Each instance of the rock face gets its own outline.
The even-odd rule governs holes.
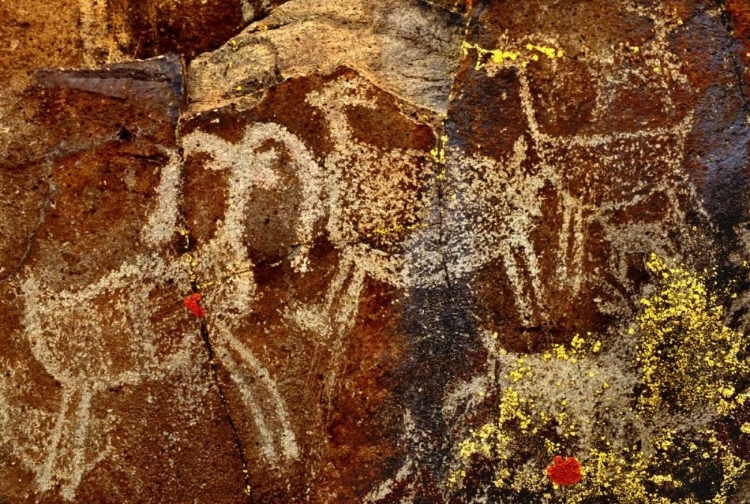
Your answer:
[[[446,157],[448,188],[456,197],[447,204],[449,273],[469,284],[477,299],[471,303],[485,313],[487,330],[502,332],[515,351],[538,351],[546,341],[563,342],[577,332],[604,331],[616,317],[633,310],[632,294],[643,284],[643,256],[650,252],[696,261],[707,248],[703,236],[710,199],[697,194],[696,186],[705,184],[705,175],[685,167],[700,162],[690,147],[707,139],[696,137],[696,111],[701,101],[679,56],[681,39],[695,29],[694,21],[679,24],[677,19],[654,20],[659,13],[616,4],[579,6],[569,14],[579,22],[561,21],[556,11],[531,2],[508,13],[499,2],[477,11],[464,42],[465,57],[454,84],[455,92],[448,109]],[[741,212],[722,201],[719,211],[736,216]],[[735,106],[739,121],[745,123],[745,114]],[[585,20],[594,13],[600,19],[596,24]],[[526,20],[534,15],[533,30]]]
[[[0,54],[0,150],[0,307],[0,502],[709,502],[742,501],[748,493],[750,304],[748,190],[750,13],[744,3],[673,0],[646,4],[629,0],[584,2],[412,1],[71,2],[31,7],[18,0],[0,8],[9,45]],[[54,12],[57,31],[42,22]]]
[[[217,496],[223,501],[243,500],[242,461],[207,361],[199,329],[181,305],[179,295],[190,292],[188,275],[180,263],[181,239],[178,232],[181,176],[175,129],[181,103],[183,71],[179,58],[172,56],[147,61],[112,65],[94,70],[50,70],[37,73],[35,86],[27,92],[23,103],[34,108],[36,125],[46,131],[44,156],[4,170],[18,184],[4,184],[4,208],[25,224],[10,227],[3,254],[3,395],[3,498],[8,501],[41,500],[122,501],[144,497],[168,501],[176,495]]]
[[[285,0],[234,0],[218,2],[208,2],[195,0],[169,1],[154,1],[112,0],[99,5],[94,1],[94,8],[102,13],[111,27],[109,32],[120,51],[129,56],[142,58],[176,51],[191,59],[204,52],[216,49],[247,25],[251,21],[267,14],[271,8],[281,4]]]
[[[393,374],[407,343],[397,328],[405,302],[404,289],[409,282],[404,245],[412,229],[427,225],[435,175],[430,150],[436,144],[432,128],[402,112],[401,107],[409,107],[347,67],[328,75],[288,79],[270,88],[256,106],[243,112],[230,107],[195,115],[181,125],[180,134],[185,157],[185,212],[197,285],[205,297],[205,328],[215,345],[217,366],[249,465],[268,469],[250,474],[257,501],[282,500],[307,493],[311,501],[324,501],[333,496],[343,501],[357,501],[368,491],[372,480],[382,479],[401,453],[396,436],[387,434],[401,413],[392,396]],[[267,473],[281,476],[269,483]]]

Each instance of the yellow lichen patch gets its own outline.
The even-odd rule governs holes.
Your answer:
[[[723,325],[721,303],[707,288],[707,273],[698,274],[683,267],[671,267],[653,254],[647,264],[653,285],[640,303],[641,312],[635,323],[626,324],[622,341],[605,349],[595,335],[574,335],[569,345],[553,345],[542,354],[513,357],[506,352],[497,357],[506,370],[499,379],[500,397],[497,414],[487,423],[474,430],[456,447],[457,465],[447,480],[452,492],[460,491],[462,481],[475,467],[484,472],[489,466],[495,473],[486,488],[499,489],[511,498],[572,504],[611,502],[630,504],[659,503],[726,503],[748,472],[750,465],[729,449],[714,431],[717,418],[725,418],[750,397],[750,390],[742,390],[750,377],[747,366],[741,361],[740,350],[748,347],[745,337]],[[581,465],[581,480],[565,488],[551,483],[544,470],[555,456],[575,457]],[[750,435],[750,422],[740,426],[741,433]],[[632,357],[635,353],[639,370],[632,369]]]
[[[563,57],[564,53],[562,49],[558,49],[551,47],[545,46],[535,45],[528,43],[525,48],[529,51],[537,51],[541,53],[550,59],[561,58]]]
[[[580,375],[582,379],[590,378],[589,373],[595,375],[594,371],[585,371],[582,366],[586,358],[601,348],[601,343],[593,338],[589,339],[576,335],[568,348],[564,345],[554,345],[542,358],[520,357],[514,361],[504,376],[506,385],[502,390],[498,407],[498,413],[495,419],[470,432],[470,436],[458,445],[458,455],[463,465],[451,473],[448,479],[448,486],[454,487],[461,481],[459,474],[465,474],[467,466],[477,458],[492,460],[495,467],[494,487],[521,492],[525,489],[549,489],[550,483],[545,472],[546,461],[551,461],[555,455],[567,450],[566,446],[576,442],[585,424],[590,424],[592,419],[572,415],[569,411],[569,400],[564,398],[551,405],[539,405],[536,398],[524,393],[536,380],[534,369],[543,363],[553,361],[568,369],[568,374]],[[541,457],[538,452],[525,463],[519,464],[514,460],[522,453],[529,454],[532,447],[543,452]],[[556,432],[553,438],[543,433]]]
[[[471,44],[464,41],[462,47],[463,54],[467,54],[470,49],[477,50],[477,61],[475,69],[479,70],[485,66],[482,62],[488,54],[490,58],[494,63],[500,63],[506,60],[514,61],[519,57],[520,53],[516,51],[510,51],[499,49],[489,49],[483,48],[477,44]]]
[[[679,267],[669,268],[658,256],[652,255],[646,265],[655,282],[655,292],[641,301],[643,311],[639,318],[638,359],[646,391],[640,396],[640,405],[645,411],[652,412],[667,406],[687,411],[712,405],[722,413],[733,406],[731,400],[735,396],[737,382],[749,375],[747,364],[739,360],[739,353],[746,343],[746,337],[723,325],[723,311],[715,295],[708,293],[703,276]]]
[[[708,502],[716,504],[726,502],[726,495],[736,483],[748,466],[728,451],[714,436],[704,433],[704,452],[699,455],[678,447],[672,442],[673,432],[667,430],[656,435],[651,441],[649,449],[643,451],[637,447],[617,452],[592,448],[586,461],[586,478],[568,495],[567,503],[577,504],[603,498],[610,502],[629,504],[659,503],[668,504],[676,502],[674,495],[686,495],[678,501],[688,503]],[[694,484],[694,474],[711,470],[718,471],[723,477],[720,491],[710,499],[698,499],[685,490],[689,484]]]
[[[519,432],[526,435],[533,435],[538,431],[533,428],[540,423],[549,423],[551,418],[542,416],[535,412],[531,401],[523,397],[513,387],[509,387],[504,390],[500,400],[498,417],[494,421],[490,422],[471,432],[470,437],[459,444],[458,454],[460,458],[466,465],[476,455],[496,462],[496,471],[493,483],[496,487],[502,488],[514,483],[518,476],[519,468],[509,464],[510,459],[518,452],[519,436],[513,433]],[[544,483],[542,475],[531,472],[522,478],[525,485],[537,486]],[[449,475],[448,483],[451,487],[460,481],[460,475],[465,475],[465,469],[461,468]]]
[[[448,135],[442,135],[438,140],[437,144],[430,152],[432,159],[437,163],[441,165],[445,165],[445,146],[448,140]]]
[[[550,59],[563,58],[564,52],[562,49],[528,43],[525,47],[526,52],[525,54],[520,50],[492,49],[484,48],[477,44],[472,44],[464,41],[462,47],[462,51],[464,55],[468,54],[469,50],[475,50],[477,53],[477,60],[475,66],[476,71],[484,68],[489,61],[496,64],[500,64],[506,62],[515,62],[518,60],[521,67],[525,68],[530,61],[539,61],[539,55],[535,53],[540,53]]]

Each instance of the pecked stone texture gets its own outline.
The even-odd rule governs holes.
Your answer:
[[[179,57],[172,57],[115,65],[92,70],[56,70],[40,72],[24,99],[36,111],[35,123],[48,131],[46,154],[14,169],[11,175],[33,184],[22,198],[12,197],[25,186],[3,185],[6,198],[21,202],[33,226],[12,228],[3,262],[2,297],[3,320],[2,355],[1,498],[5,501],[57,502],[61,500],[99,502],[139,500],[180,501],[213,496],[230,503],[246,501],[242,462],[221,399],[210,373],[198,324],[185,312],[180,299],[190,291],[189,276],[179,260],[177,225],[181,168],[174,133],[182,95],[182,69]]]
[[[699,12],[686,23],[658,12],[617,3],[580,5],[564,17],[531,1],[510,12],[499,2],[475,10],[464,46],[465,57],[454,84],[454,96],[448,111],[446,156],[447,190],[452,193],[446,206],[449,270],[458,282],[469,282],[487,331],[504,334],[504,344],[516,351],[538,351],[545,343],[565,341],[577,332],[602,331],[635,308],[632,295],[639,292],[644,279],[643,256],[652,251],[702,264],[710,263],[709,221],[726,228],[725,218],[742,215],[744,177],[726,177],[725,170],[743,170],[744,154],[730,166],[705,166],[714,159],[730,164],[728,155],[709,154],[720,147],[716,137],[699,131],[719,127],[733,150],[746,141],[747,129],[739,95],[721,102],[737,119],[713,111],[701,114],[701,107],[717,103],[705,81],[691,82],[690,77],[730,84],[734,78],[732,66],[717,61],[721,48],[706,42],[696,70],[679,58],[687,37],[694,48],[698,23],[705,37],[727,38],[719,21]],[[733,196],[716,186],[732,179]]]
[[[730,378],[715,379],[720,392],[696,390],[698,396],[724,398],[691,411],[647,413],[642,404],[648,389],[645,310],[672,278],[684,279],[675,289],[707,284],[706,313],[688,304],[706,334],[718,323],[735,359],[746,361],[750,298],[748,192],[750,13],[742,1],[683,0],[582,2],[473,0],[227,2],[81,1],[26,8],[17,1],[1,8],[12,50],[0,54],[0,94],[0,289],[0,502],[658,502],[719,502],[748,496],[748,415],[744,397],[750,378],[739,363]],[[555,455],[579,459],[585,478],[566,489],[552,486],[544,471]],[[56,8],[61,12],[52,31],[41,20]],[[694,363],[717,358],[696,350]],[[698,341],[682,341],[685,348],[709,348]]]
[[[434,164],[429,154],[436,142],[432,129],[401,111],[404,105],[350,68],[342,68],[329,75],[290,79],[269,88],[256,107],[241,112],[230,107],[195,115],[181,125],[180,134],[185,156],[185,213],[198,288],[205,298],[207,332],[215,346],[218,371],[250,466],[253,498],[260,502],[281,501],[304,494],[313,503],[330,499],[346,502],[361,501],[376,481],[405,454],[399,444],[402,410],[395,398],[395,370],[409,341],[398,329],[409,280],[405,265],[405,243],[414,229],[431,225],[429,207],[435,188]],[[285,104],[298,103],[292,114]]]
[[[464,387],[496,404],[511,400],[508,391],[521,390],[529,396],[538,393],[519,382],[528,371],[541,384],[562,373],[553,362],[543,371],[521,366],[503,377],[495,376],[503,355],[546,353],[556,343],[568,344],[576,333],[612,344],[601,365],[616,365],[621,383],[643,378],[621,365],[639,341],[622,333],[617,326],[636,317],[645,307],[642,297],[654,280],[647,275],[644,259],[652,252],[693,268],[715,268],[717,283],[744,292],[746,279],[743,220],[747,214],[747,168],[748,122],[741,57],[742,43],[731,35],[737,17],[711,3],[683,2],[647,6],[624,2],[587,2],[562,11],[544,2],[527,2],[510,9],[504,2],[485,2],[473,9],[463,47],[463,58],[453,86],[446,125],[446,200],[443,221],[447,270],[453,284],[470,293],[470,315],[490,354],[485,379],[496,384],[481,384],[481,373]],[[503,481],[532,481],[519,474],[498,477],[489,466],[471,466],[473,472],[453,472],[467,478],[464,488],[450,493],[461,500],[487,498],[520,503],[542,498],[543,488]],[[622,439],[602,408],[589,417],[570,406],[564,414],[593,427],[570,428],[580,442],[563,439],[564,421],[557,419],[556,432],[538,435],[535,441],[583,455],[596,449],[584,441],[589,433]],[[714,473],[708,482],[686,484],[686,493],[673,493],[669,499],[721,499],[716,488],[721,477]],[[566,382],[573,390],[555,390],[559,380],[541,400],[567,401],[577,393],[575,382]],[[473,415],[493,417],[475,404],[463,418],[470,426],[480,427]],[[744,301],[734,301],[731,312],[744,330]],[[518,471],[532,464],[521,454],[514,459]],[[693,417],[683,423],[686,432],[703,424]],[[646,422],[660,423],[635,415],[631,429]],[[633,492],[627,501],[648,501],[649,497]],[[551,454],[548,448],[533,448],[531,452]],[[470,405],[477,400],[465,398],[458,406]],[[544,405],[545,415],[560,407]],[[655,442],[641,437],[638,445]],[[462,454],[473,450],[464,442]],[[617,409],[631,411],[624,402]],[[523,427],[514,434],[523,438]]]

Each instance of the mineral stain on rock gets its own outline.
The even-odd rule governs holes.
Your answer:
[[[747,499],[750,374],[746,364],[750,306],[748,190],[750,13],[741,1],[671,0],[662,2],[445,0],[305,1],[85,0],[36,6],[13,0],[0,9],[9,50],[0,51],[0,217],[0,429],[0,500],[10,502],[720,502]],[[42,26],[54,10],[68,38]]]

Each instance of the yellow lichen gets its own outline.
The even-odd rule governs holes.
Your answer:
[[[526,45],[526,49],[530,51],[534,50],[539,52],[543,54],[550,59],[560,58],[563,57],[564,53],[562,49],[558,49],[551,47],[534,45],[530,43]]]
[[[445,146],[448,140],[447,135],[442,135],[438,140],[437,144],[430,152],[432,159],[437,163],[441,165],[445,165]]]
[[[525,68],[529,61],[539,61],[538,52],[550,59],[563,58],[564,52],[562,49],[528,43],[525,47],[526,52],[525,54],[520,50],[492,49],[488,49],[476,44],[472,44],[464,41],[462,45],[462,51],[464,55],[468,54],[469,50],[475,50],[477,53],[477,60],[474,69],[479,70],[485,67],[488,61],[498,64],[519,60],[521,67]]]
[[[690,410],[711,404],[722,411],[729,407],[725,402],[735,394],[735,384],[741,378],[748,375],[748,367],[738,356],[746,341],[743,335],[723,325],[723,311],[715,295],[708,293],[702,276],[680,267],[669,268],[658,256],[652,254],[646,266],[655,280],[655,292],[641,301],[643,311],[639,318],[638,358],[646,391],[640,398],[640,406],[650,412],[666,406]]]
[[[641,313],[627,331],[638,358],[638,386],[631,390],[598,379],[602,343],[591,334],[574,336],[569,345],[553,345],[538,357],[525,356],[512,360],[501,389],[497,417],[475,430],[457,447],[460,464],[448,477],[448,487],[458,488],[469,467],[481,460],[491,463],[495,471],[491,486],[513,494],[534,495],[547,501],[580,504],[588,502],[614,502],[626,504],[725,503],[748,470],[748,464],[730,451],[712,427],[716,418],[725,417],[750,397],[750,390],[740,390],[750,377],[747,365],[740,359],[740,350],[748,346],[744,336],[726,327],[718,298],[707,289],[707,273],[698,274],[683,267],[670,267],[660,258],[652,254],[646,266],[653,280],[652,291],[640,301]],[[576,456],[581,464],[582,480],[564,490],[547,479],[544,468],[555,455]],[[553,390],[534,390],[534,384],[552,383],[544,369],[594,383],[602,383],[598,397],[610,402],[600,402],[588,396],[585,406],[576,385],[555,380]],[[710,496],[695,493],[698,487],[710,488]],[[750,423],[743,423],[739,431],[750,435]],[[635,407],[629,396],[637,390]],[[553,402],[544,394],[556,394]],[[615,424],[625,428],[612,429]]]
[[[509,51],[498,49],[487,49],[482,47],[477,44],[471,44],[464,41],[462,47],[463,54],[468,54],[469,49],[477,50],[477,56],[476,71],[484,67],[482,60],[489,55],[491,60],[495,63],[500,63],[505,60],[515,61],[519,57],[520,53],[516,51]]]

